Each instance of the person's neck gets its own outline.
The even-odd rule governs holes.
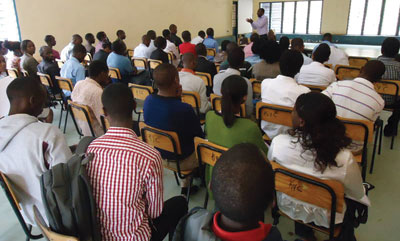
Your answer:
[[[48,44],[47,46],[51,49],[53,48],[53,46]]]
[[[165,91],[159,89],[158,93],[156,94],[163,97],[177,97],[176,94],[176,92],[175,91],[171,91],[167,90],[168,91],[163,90]]]
[[[35,116],[31,113],[32,112],[25,109],[19,108],[21,107],[11,105],[10,110],[8,115],[11,116],[11,115],[20,114],[25,114],[36,117],[37,116]],[[18,103],[17,105],[19,105]]]
[[[133,121],[132,119],[118,120],[120,119],[110,118],[109,123],[110,121],[110,126],[113,127],[125,128],[132,129],[133,125]]]
[[[231,66],[229,66],[230,69],[234,69],[239,71],[240,67],[236,68]]]
[[[374,81],[375,83],[375,80],[369,76],[366,75],[362,73],[357,77],[362,78],[363,78],[373,83]]]
[[[229,232],[235,232],[246,231],[258,228],[259,227],[259,223],[258,222],[254,222],[250,224],[245,224],[239,223],[228,218],[222,214],[221,214],[218,225],[222,229]]]

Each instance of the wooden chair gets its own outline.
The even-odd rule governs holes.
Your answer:
[[[100,115],[100,119],[101,123],[104,133],[106,133],[110,126],[110,123],[109,122],[104,115]]]
[[[215,94],[211,94],[210,97],[212,108],[214,110],[218,112],[221,112],[221,104],[222,96],[217,95]],[[246,118],[246,107],[244,102],[243,104],[241,104],[240,112],[239,116],[243,118]]]
[[[216,68],[217,72],[217,74],[220,70],[220,63],[215,63]]]
[[[133,94],[134,99],[144,101],[147,97],[147,96],[152,94],[153,92],[154,94],[154,89],[150,86],[139,85],[130,83],[128,86],[130,87]],[[140,117],[143,112],[143,110],[139,110],[138,112],[135,108],[135,113],[138,114],[138,122],[140,121]]]
[[[132,59],[134,55],[134,50],[132,49],[127,49],[127,52],[129,59]]]
[[[17,70],[19,69],[13,68],[9,68],[11,69],[7,69],[7,71],[8,75],[14,78],[18,78],[20,75],[19,71]]]
[[[228,148],[217,145],[199,137],[195,137],[194,139],[195,149],[197,159],[199,162],[199,168],[203,165],[207,165],[214,166],[217,161],[222,154],[226,151],[228,150]],[[206,196],[204,202],[204,208],[207,208],[209,194],[207,189],[206,194]]]
[[[213,88],[211,87],[213,87],[213,83],[211,75],[209,73],[199,72],[195,72],[195,75],[201,78],[204,82],[206,86],[207,87]]]
[[[29,77],[29,74],[26,70],[22,69],[21,68],[21,72],[20,70],[22,76],[25,77]]]
[[[65,62],[59,59],[56,59],[57,64],[60,69],[62,68]]]
[[[73,91],[73,84],[72,80],[67,78],[63,78],[59,76],[57,76],[55,77],[58,83],[60,89],[71,92]],[[65,135],[68,119],[68,109],[66,104],[64,103],[62,107],[66,112],[66,115],[64,125],[64,133]],[[63,92],[62,93],[64,102],[69,99],[70,99],[70,96],[65,96]],[[62,115],[61,113],[60,120],[61,120]],[[60,127],[60,124],[59,125]]]
[[[252,78],[248,80],[251,82],[253,91],[253,98],[256,99],[261,99],[261,85],[262,81],[258,80],[254,79],[256,78]]]
[[[41,214],[36,206],[33,206],[33,210],[35,218],[35,220],[42,233],[47,240],[56,241],[79,241],[76,237],[68,236],[57,233],[53,231],[48,227]]]
[[[175,55],[171,52],[167,52],[170,65],[171,64],[173,64],[174,56]]]
[[[323,227],[305,223],[299,220],[293,220],[306,225],[318,231],[325,233],[329,235],[329,240],[332,240],[340,234],[341,229],[341,225],[335,225],[336,213],[343,213],[345,201],[344,198],[344,187],[340,181],[320,179],[315,177],[290,170],[282,166],[275,162],[271,162],[274,171],[275,187],[276,192],[280,192],[303,202],[314,205],[318,207],[326,209],[330,214],[330,224],[328,229]],[[279,210],[278,203],[273,209],[274,225],[279,224],[279,217],[282,215],[289,217]]]
[[[349,59],[349,65],[352,66],[360,67],[360,68],[364,66],[370,59],[371,58],[365,57],[349,56],[348,61]]]
[[[178,184],[179,185],[178,177],[182,179],[186,178],[186,177],[190,176],[195,169],[182,171],[180,167],[180,163],[183,159],[180,157],[182,153],[178,134],[176,132],[170,131],[161,130],[147,125],[143,122],[139,122],[139,127],[142,139],[145,142],[151,146],[168,152],[173,153],[176,164],[176,168],[169,165],[164,165],[164,167],[174,172],[175,177]],[[190,188],[192,183],[192,177],[189,187],[188,185],[187,201],[189,201],[190,192]]]
[[[94,132],[93,125],[94,120],[92,118],[90,114],[92,112],[89,106],[79,104],[74,102],[70,100],[68,100],[68,104],[71,115],[77,131],[80,137],[84,136],[84,135],[78,125],[77,120],[79,120],[88,124],[91,134],[93,137],[97,137],[96,136]]]
[[[189,91],[182,91],[182,97],[181,95],[182,102],[186,103],[192,106],[195,110],[195,111],[199,118],[200,119],[200,123],[203,124],[205,123],[205,120],[200,118],[200,110],[201,102],[199,94],[197,92]]]
[[[161,60],[149,59],[148,60],[150,70],[154,71],[155,69],[156,68],[163,63],[162,62]]]
[[[26,223],[20,211],[22,210],[21,205],[20,207],[19,202],[15,195],[9,182],[6,176],[1,172],[0,173],[0,185],[1,185],[6,196],[24,232],[26,236],[26,240],[29,241],[30,239],[37,240],[35,239],[40,239],[44,236],[40,235],[33,235],[32,232],[32,226]],[[8,217],[3,217],[6,218]]]
[[[115,79],[120,81],[121,79],[122,81],[122,75],[121,77],[120,70],[117,68],[109,67],[109,74],[112,79]]]
[[[207,56],[210,56],[215,57],[216,55],[216,50],[213,48],[207,48]]]
[[[315,92],[320,92],[324,91],[327,87],[328,86],[320,86],[312,85],[300,84],[307,87],[312,91]]]
[[[335,72],[339,80],[352,79],[358,77],[361,71],[361,69],[360,67],[352,66],[340,65],[336,65],[335,70]]]
[[[328,68],[333,70],[333,65],[331,64],[324,64],[324,66]]]
[[[89,64],[92,60],[92,56],[91,53],[87,52],[86,57],[85,55],[84,61],[88,62]]]
[[[134,57],[132,59],[133,65],[137,68],[147,69],[148,67],[148,62],[146,58],[142,58]]]

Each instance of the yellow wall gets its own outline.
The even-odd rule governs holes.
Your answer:
[[[349,14],[350,4],[350,0],[324,0],[323,8],[321,29],[321,33],[329,32],[333,34],[341,34],[345,35],[347,31],[347,23]],[[259,7],[259,3],[262,2],[286,1],[295,1],[293,0],[253,0],[253,18],[256,18],[256,13]]]
[[[169,27],[172,22],[178,26],[178,34],[185,30],[192,32],[192,37],[197,36],[197,31],[211,27],[215,28],[215,37],[232,35],[232,0],[116,0],[112,1],[104,0],[16,0],[16,4],[22,39],[31,39],[35,43],[37,48],[44,44],[43,38],[47,34],[55,35],[57,42],[56,48],[60,51],[70,41],[72,34],[77,33],[83,37],[88,32],[95,34],[102,30],[106,32],[112,42],[117,38],[115,34],[118,29],[123,29],[127,35],[126,43],[129,49],[135,47],[140,41],[142,35],[150,29],[154,29],[160,36],[162,30]]]

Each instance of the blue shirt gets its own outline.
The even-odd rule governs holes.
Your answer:
[[[107,63],[108,67],[117,68],[119,69],[122,78],[121,82],[125,83],[129,83],[134,73],[134,70],[131,62],[128,57],[121,55],[120,55],[113,52],[111,53],[110,53],[107,59]],[[117,81],[113,79],[113,83]]]
[[[219,51],[219,47],[218,43],[213,37],[207,36],[208,37],[204,39],[203,43],[206,47],[207,48],[211,48],[216,50],[216,53],[220,52]],[[207,58],[208,60],[213,61],[214,59],[214,57],[212,56],[207,56]]]
[[[62,67],[60,72],[61,76],[61,77],[71,79],[73,83],[74,86],[78,81],[83,80],[86,78],[85,73],[85,69],[83,65],[74,57],[71,57],[70,59],[66,61],[64,65]]]
[[[204,134],[201,128],[199,119],[190,105],[182,102],[180,98],[169,97],[165,97],[154,94],[148,96],[145,101],[143,109],[144,115],[144,122],[148,125],[152,127],[168,131],[176,131],[179,137],[182,154],[181,158],[185,158],[191,155],[194,151],[194,137],[198,136],[204,138]],[[163,158],[172,160],[176,159],[172,153],[159,150]]]
[[[246,58],[245,57],[245,61],[249,62],[252,66],[260,62],[261,62],[262,59],[261,59],[259,55],[253,54],[253,55]]]

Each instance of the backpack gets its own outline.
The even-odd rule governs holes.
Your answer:
[[[51,169],[45,172],[41,177],[41,185],[42,199],[48,221],[51,229],[56,232],[62,234],[76,237],[82,241],[101,241],[100,231],[96,216],[96,205],[92,195],[92,191],[86,169],[86,164],[93,159],[93,154],[85,154],[86,150],[89,145],[95,138],[91,137],[84,137],[79,143],[74,154],[67,163],[61,163],[56,165]]]

